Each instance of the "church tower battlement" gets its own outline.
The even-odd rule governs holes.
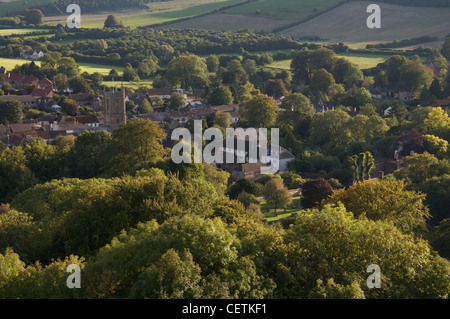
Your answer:
[[[110,127],[112,129],[117,129],[122,123],[126,123],[126,110],[125,101],[126,97],[124,88],[122,87],[119,91],[115,87],[110,91],[103,90],[103,95],[104,112],[105,120],[105,125]]]

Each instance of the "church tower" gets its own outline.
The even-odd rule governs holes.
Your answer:
[[[105,121],[105,125],[110,127],[111,129],[115,129],[119,127],[122,123],[126,123],[125,91],[123,87],[119,91],[114,88],[110,91],[103,90],[103,97]]]

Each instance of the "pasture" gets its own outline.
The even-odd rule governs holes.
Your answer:
[[[435,36],[441,38],[445,37],[449,33],[450,27],[450,8],[411,7],[391,5],[385,3],[381,4],[381,29],[369,29],[366,24],[366,20],[368,16],[366,12],[367,7],[371,2],[353,2],[347,3],[297,26],[282,31],[280,34],[291,36],[294,38],[300,38],[306,36],[317,36],[330,40],[327,42],[342,42],[358,47],[364,46],[370,43],[374,43],[387,42],[415,37],[430,36]]]
[[[83,63],[81,62],[79,63],[82,74],[84,72],[93,73],[97,72],[103,75],[108,75],[111,69],[115,68],[119,73],[119,74],[123,72],[123,68],[121,67],[106,65],[95,64],[87,63]],[[21,65],[32,61],[20,59],[0,58],[0,66],[4,66],[7,70],[11,70],[17,65]],[[36,65],[40,66],[41,65],[40,61],[35,61]]]
[[[222,7],[242,2],[244,0],[190,0],[186,1],[180,0],[174,0],[169,2],[153,3],[148,4],[149,9],[146,13],[145,10],[133,10],[114,12],[107,12],[96,14],[86,14],[82,16],[82,28],[102,28],[106,17],[110,14],[115,14],[123,24],[128,27],[135,28],[143,26],[162,23],[188,17],[191,17],[213,11]],[[47,22],[52,25],[60,23],[65,23],[67,16],[45,18]],[[158,6],[162,6],[159,11]]]

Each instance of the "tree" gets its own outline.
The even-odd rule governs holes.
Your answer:
[[[412,156],[408,156],[404,158],[404,166],[398,170],[394,172],[395,177],[399,179],[406,179],[416,185],[421,183],[421,182],[433,177],[438,176],[441,174],[450,173],[447,168],[443,167],[440,162],[435,156],[426,152],[422,154],[417,154],[417,153]]]
[[[232,93],[228,87],[226,86],[221,86],[212,90],[209,96],[208,101],[212,106],[223,105],[228,105],[233,104],[234,99]]]
[[[104,24],[104,28],[112,28],[123,27],[123,25],[118,19],[115,15],[108,15],[106,19]]]
[[[321,209],[314,209],[306,213],[299,213],[287,233],[285,244],[293,249],[286,251],[288,262],[283,263],[292,270],[301,266],[301,271],[291,277],[289,298],[308,298],[320,296],[324,298],[335,298],[342,296],[373,298],[444,298],[448,295],[450,280],[449,270],[450,263],[432,252],[427,241],[404,233],[388,222],[374,221],[365,218],[357,219],[340,204],[336,206],[328,205]],[[381,289],[369,289],[366,284],[367,278],[366,267],[371,264],[378,264],[382,270]],[[334,278],[331,285],[327,279]],[[299,253],[304,250],[305,254]]]
[[[206,62],[207,66],[209,72],[214,73],[215,73],[218,71],[220,63],[219,58],[215,55],[211,55],[206,58]]]
[[[399,71],[401,76],[400,81],[400,89],[406,91],[415,92],[417,95],[424,87],[428,88],[430,86],[432,79],[432,72],[425,66],[420,62],[408,61],[400,67]]]
[[[17,100],[8,100],[6,101],[0,102],[0,123],[5,125],[6,123],[12,124],[21,123],[23,119],[23,117],[22,104]]]
[[[128,81],[132,81],[139,80],[139,77],[134,70],[131,64],[129,63],[127,63],[124,69],[123,74],[123,80]]]
[[[287,92],[285,85],[281,79],[272,79],[268,80],[265,86],[264,92],[268,95],[277,98],[284,96]]]
[[[131,298],[173,299],[193,299],[201,297],[201,269],[193,260],[192,254],[187,250],[180,256],[177,251],[173,249],[169,249],[166,253],[161,256],[160,260],[145,270],[145,271],[139,278],[134,285],[131,292]]]
[[[357,219],[363,216],[375,221],[380,220],[390,223],[394,225],[405,233],[421,232],[425,230],[425,225],[426,219],[430,217],[429,211],[424,202],[426,195],[410,190],[406,190],[406,184],[402,181],[374,180],[355,183],[347,189],[336,190],[330,198],[326,200],[326,204],[331,203],[336,204],[339,202],[343,203],[347,210],[353,213]]]
[[[306,209],[316,207],[314,206],[320,205],[322,201],[326,199],[333,194],[333,189],[331,185],[330,185],[328,181],[322,178],[312,180],[308,181],[303,185],[302,190],[302,197],[301,201],[302,207]]]
[[[65,58],[61,58],[58,62],[58,66],[56,70],[57,73],[64,74],[69,78],[76,77],[80,72],[80,67],[75,61],[72,57],[63,57]]]
[[[442,220],[450,218],[450,214],[448,209],[450,204],[450,175],[448,171],[446,174],[439,175],[426,180],[421,182],[417,187],[418,190],[426,194],[425,203],[429,208],[431,216],[429,223],[434,226],[439,224]]]
[[[252,97],[248,100],[243,102],[239,110],[240,119],[246,122],[248,126],[258,128],[262,127],[269,128],[273,126],[275,122],[276,117],[276,113],[278,108],[273,99],[267,96],[262,94],[257,95]]]
[[[435,79],[432,83],[429,89],[429,91],[431,94],[433,96],[438,99],[439,99],[442,97],[442,93],[439,80],[437,79]]]
[[[22,148],[5,149],[0,155],[0,203],[8,203],[19,193],[34,185],[37,181],[32,171],[27,166],[27,160],[23,151]]]
[[[231,117],[230,113],[226,112],[217,112],[214,119],[214,125],[216,125],[221,128],[223,128],[225,129],[230,127],[231,121]]]
[[[185,100],[183,93],[173,92],[169,102],[169,108],[176,111],[177,110],[181,108],[186,106],[186,98]]]
[[[400,71],[402,66],[407,63],[407,59],[403,56],[397,55],[392,55],[385,63],[387,68],[386,71],[386,75],[388,83],[391,88],[398,88],[399,86],[402,75]]]
[[[448,149],[449,143],[445,140],[433,135],[424,135],[425,144],[428,151],[432,154],[436,156],[441,159],[445,157],[447,155],[449,148]]]
[[[195,55],[191,54],[189,55],[182,55],[178,57],[173,59],[169,64],[166,76],[170,83],[174,86],[181,85],[181,88],[185,89],[189,87],[196,88],[200,88],[203,86],[200,82],[206,83],[208,77],[208,73],[207,66],[203,60],[199,57]]]
[[[160,142],[167,136],[164,131],[157,123],[139,118],[135,118],[128,121],[113,132],[111,140],[109,144],[107,153],[109,157],[104,168],[110,175],[114,176],[121,175],[125,173],[130,173],[135,168],[147,163],[163,158],[167,153],[167,148],[166,150]]]
[[[149,113],[153,113],[154,110],[153,109],[150,102],[146,99],[144,99],[140,107],[139,108],[139,112],[145,114]]]
[[[64,74],[59,73],[53,77],[53,82],[55,85],[55,86],[59,93],[61,93],[66,89],[68,88],[68,77]]]
[[[450,247],[448,244],[450,241],[450,219],[445,219],[436,227],[433,230],[430,241],[433,247],[438,251],[439,255],[446,258],[450,260]]]
[[[292,201],[292,196],[286,186],[284,185],[282,179],[274,178],[267,182],[265,186],[264,193],[264,197],[267,202],[275,205],[275,214],[279,206],[284,207],[288,206]]]
[[[40,25],[44,23],[44,15],[41,10],[37,9],[26,10],[25,16],[24,18],[27,24],[34,25]]]
[[[285,111],[279,112],[278,117],[278,123],[284,123],[289,124],[295,127],[297,124],[303,127],[306,126],[308,131],[310,122],[315,112],[314,107],[310,101],[307,97],[300,93],[293,93],[285,96],[280,107]]]
[[[327,97],[330,92],[330,90],[335,83],[335,81],[332,74],[328,72],[328,71],[324,69],[320,69],[315,72],[312,77],[310,87],[313,92],[315,95],[320,97],[322,96]]]
[[[368,105],[373,104],[373,100],[371,96],[367,91],[365,88],[360,88],[353,97],[357,103],[357,106],[360,107],[364,105]]]
[[[450,130],[450,118],[447,112],[446,112],[440,107],[434,107],[431,111],[426,118],[423,123],[426,128],[426,132],[437,136],[443,138],[448,139]]]
[[[142,78],[148,78],[154,74],[157,71],[158,67],[158,66],[154,60],[150,59],[139,63],[137,70],[138,75]]]
[[[353,176],[354,176],[354,180],[355,182],[359,182],[370,179],[370,173],[375,163],[374,159],[371,153],[369,152],[364,152],[366,153],[361,153],[358,155],[354,155],[349,159],[351,163],[351,167],[354,173]]]

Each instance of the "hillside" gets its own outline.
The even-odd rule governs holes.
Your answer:
[[[306,36],[318,36],[329,40],[329,42],[336,42],[341,41],[349,43],[371,43],[384,42],[422,36],[435,36],[441,39],[445,37],[449,32],[450,28],[450,8],[437,8],[407,7],[388,4],[380,4],[382,11],[382,29],[369,29],[366,25],[367,14],[365,13],[367,7],[371,2],[363,1],[365,2],[353,2],[347,3],[304,23],[289,29],[283,30],[280,34],[291,36],[295,38],[300,38]]]

